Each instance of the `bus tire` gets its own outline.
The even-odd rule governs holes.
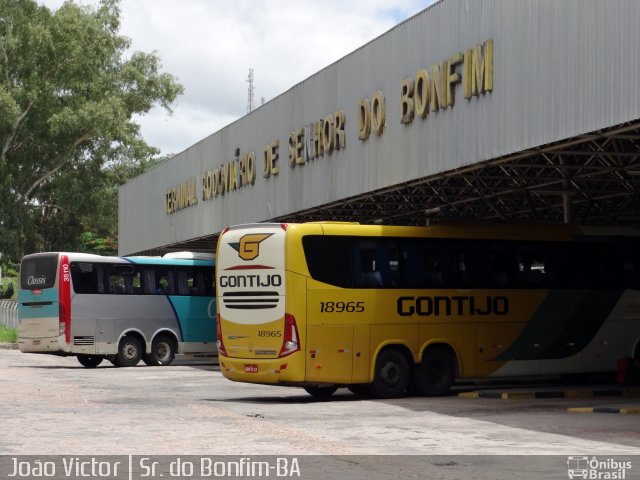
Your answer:
[[[102,362],[103,358],[99,356],[92,355],[88,355],[80,354],[82,355],[77,355],[77,359],[82,366],[86,368],[95,368]]]
[[[396,398],[401,396],[406,392],[409,382],[410,377],[409,364],[406,358],[400,351],[393,349],[389,349],[381,351],[376,361],[373,383],[370,384],[369,390],[372,395],[379,398]]]
[[[118,349],[118,352],[115,358],[115,365],[119,367],[129,367],[136,366],[142,358],[142,349],[141,342],[135,337],[127,335],[121,339]]]
[[[327,398],[331,396],[337,390],[337,386],[323,386],[321,387],[304,387],[304,390],[312,396],[316,398]]]
[[[154,340],[152,344],[151,353],[142,355],[142,358],[145,364],[151,366],[157,366],[168,365],[172,363],[175,357],[176,351],[177,349],[173,338],[167,335],[158,335]]]
[[[447,349],[435,347],[428,350],[424,353],[421,364],[414,367],[413,372],[413,386],[417,395],[430,397],[437,396],[443,396],[448,394],[455,379],[456,371],[456,364],[454,356]]]

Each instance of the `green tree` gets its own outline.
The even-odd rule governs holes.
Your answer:
[[[92,232],[100,237],[115,238],[117,225],[117,186],[143,171],[159,152],[143,140],[136,118],[158,105],[168,110],[184,89],[171,74],[161,73],[161,63],[156,53],[129,52],[130,40],[118,34],[120,23],[119,0],[104,0],[96,7],[80,6],[69,0],[54,12],[32,0],[0,0],[0,251],[18,259],[25,251],[78,249],[82,246],[81,233]]]
[[[101,237],[93,232],[85,232],[81,235],[82,249],[83,252],[103,255],[117,255],[117,248],[116,241],[112,238]]]

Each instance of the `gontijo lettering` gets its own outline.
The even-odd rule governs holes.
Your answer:
[[[220,287],[227,288],[227,287],[234,288],[259,287],[278,287],[282,285],[282,277],[278,274],[264,275],[250,274],[248,275],[221,275],[219,278]]]
[[[397,299],[397,312],[400,316],[404,316],[461,315],[507,315],[509,312],[509,299],[505,296],[488,296],[484,297],[466,296],[421,296],[417,297],[409,296],[402,296]]]

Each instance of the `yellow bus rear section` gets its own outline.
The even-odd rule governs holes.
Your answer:
[[[302,384],[305,380],[305,365],[304,346],[307,340],[306,330],[299,327],[305,325],[306,305],[305,285],[308,279],[298,274],[286,272],[286,291],[285,298],[295,298],[296,302],[288,303],[285,311],[296,319],[301,350],[284,357],[279,356],[282,348],[284,317],[265,323],[248,325],[230,321],[220,316],[220,326],[227,355],[219,355],[220,368],[225,377],[235,381],[274,384]]]

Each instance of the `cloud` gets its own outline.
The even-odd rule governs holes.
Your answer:
[[[158,108],[139,119],[146,142],[161,149],[163,154],[178,153],[244,115],[248,104],[248,89],[247,76],[251,67],[254,71],[254,105],[258,107],[261,98],[271,99],[382,34],[400,22],[430,5],[434,0],[397,0],[390,5],[388,0],[327,0],[320,2],[313,0],[189,0],[177,2],[173,0],[121,0],[121,34],[132,39],[132,49],[148,52],[155,51],[160,57],[164,71],[173,74],[186,89],[175,106],[173,116]],[[51,9],[59,8],[63,0],[38,0]],[[96,0],[79,0],[75,3],[97,5]]]

